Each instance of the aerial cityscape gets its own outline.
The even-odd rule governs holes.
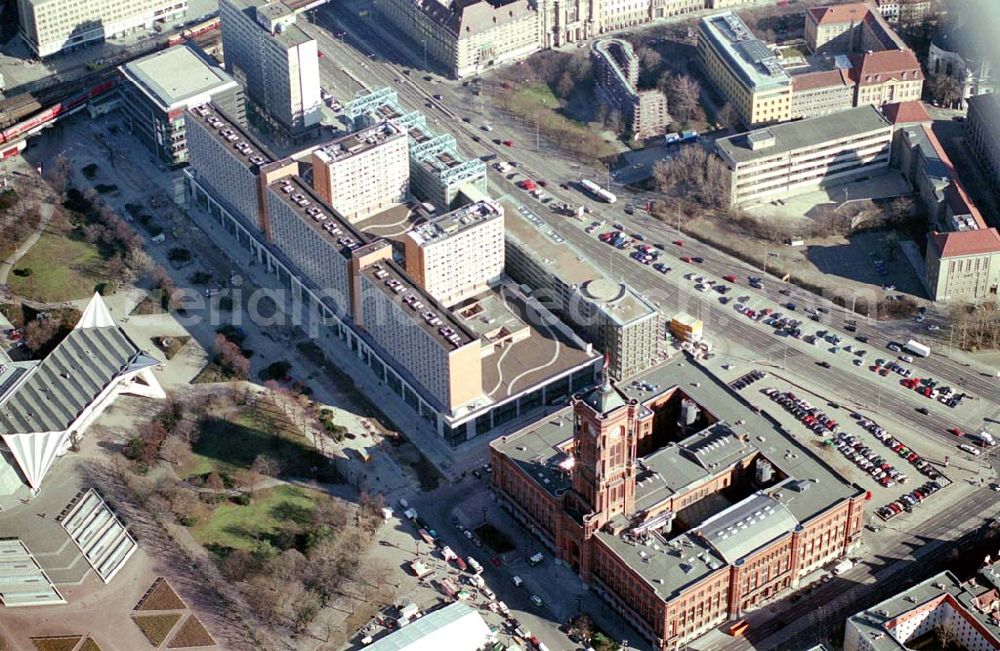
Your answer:
[[[19,0],[0,6],[0,651],[752,651],[1000,651],[1000,95],[1000,2],[981,0]]]

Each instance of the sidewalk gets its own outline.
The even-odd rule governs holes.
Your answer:
[[[41,218],[38,225],[33,233],[0,265],[0,284],[7,284],[9,275],[13,268],[38,240],[49,222],[54,212],[53,204],[45,203],[40,205]]]

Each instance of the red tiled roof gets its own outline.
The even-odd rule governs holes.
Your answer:
[[[910,80],[923,79],[923,74],[918,61],[911,50],[887,50],[861,54],[854,54],[849,56],[854,67],[850,70],[852,77],[859,85],[866,85],[882,83],[889,79],[904,80]]]
[[[793,92],[833,86],[846,86],[851,84],[847,74],[844,70],[836,69],[834,70],[818,71],[805,73],[792,76],[792,84]]]
[[[865,3],[848,4],[810,8],[809,13],[814,21],[819,25],[840,23],[845,22],[853,22],[857,23],[863,20],[871,10]]]
[[[933,232],[930,236],[931,241],[941,258],[973,255],[994,252],[1000,252],[1000,235],[996,228],[974,230],[958,231],[944,233]]]
[[[931,128],[923,125],[924,131],[948,172],[951,182],[946,192],[946,197],[954,214],[970,214],[980,229],[985,229],[987,225],[979,210],[969,196],[961,182],[950,158]]]
[[[882,107],[882,110],[887,119],[894,124],[921,123],[927,123],[933,121],[922,102],[914,100],[887,104]]]

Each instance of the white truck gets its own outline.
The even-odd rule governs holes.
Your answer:
[[[931,349],[925,345],[911,339],[904,344],[903,349],[915,355],[922,357],[928,357],[931,353]]]
[[[992,447],[996,445],[996,441],[989,432],[981,431],[978,433],[971,432],[967,435],[973,442],[983,447]]]
[[[483,568],[477,560],[470,556],[466,558],[467,564],[474,574],[479,574],[483,572]]]

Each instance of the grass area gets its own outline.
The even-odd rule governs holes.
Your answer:
[[[83,636],[77,635],[70,636],[54,636],[48,637],[32,638],[32,641],[37,651],[72,651]]]
[[[163,642],[180,619],[183,614],[175,613],[170,614],[152,615],[133,615],[133,620],[154,647],[159,647]]]
[[[594,128],[587,124],[570,119],[559,111],[562,107],[562,103],[545,84],[537,83],[522,86],[510,97],[509,110],[531,123],[538,119],[539,129],[550,139],[555,139],[564,144],[569,141],[589,142],[593,148],[592,154],[596,159],[617,154],[617,147],[595,136]],[[524,147],[535,143],[523,143]]]
[[[189,336],[175,336],[173,337],[158,337],[154,338],[154,343],[159,349],[163,351],[166,359],[171,360],[184,346],[192,338]]]
[[[506,553],[512,551],[516,548],[510,539],[505,534],[489,523],[486,523],[476,529],[476,534],[494,551],[499,554]]]
[[[314,476],[313,468],[329,467],[328,460],[277,411],[268,411],[273,407],[262,400],[250,408],[245,409],[226,419],[220,418],[210,419],[201,427],[198,440],[193,449],[194,453],[192,465],[196,467],[197,471],[186,470],[185,477],[212,471],[227,474],[250,468],[257,456],[266,455],[278,462],[283,474],[295,476]]]
[[[12,273],[9,278],[9,284],[12,291],[28,299],[51,303],[83,298],[92,294],[96,286],[106,279],[106,270],[104,262],[97,247],[85,241],[75,233],[72,225],[65,216],[58,214],[53,216],[38,240],[15,267],[20,270],[31,269],[30,275]]]
[[[169,584],[165,578],[159,577],[149,591],[137,606],[135,610],[181,610],[187,607]]]
[[[206,383],[228,382],[239,378],[235,377],[231,372],[224,368],[217,361],[213,359],[191,380],[191,384]]]
[[[312,510],[315,499],[319,496],[318,492],[293,486],[284,485],[269,489],[263,490],[254,501],[245,506],[229,503],[220,504],[211,515],[191,529],[192,535],[203,545],[211,549],[231,548],[251,551],[258,548],[261,540],[266,540],[278,531],[284,521],[300,518],[303,513]]]
[[[87,638],[83,645],[80,647],[79,651],[102,651],[101,647],[91,638]]]
[[[208,646],[215,645],[215,641],[198,618],[192,614],[185,622],[181,628],[168,645],[168,648],[182,648]]]

